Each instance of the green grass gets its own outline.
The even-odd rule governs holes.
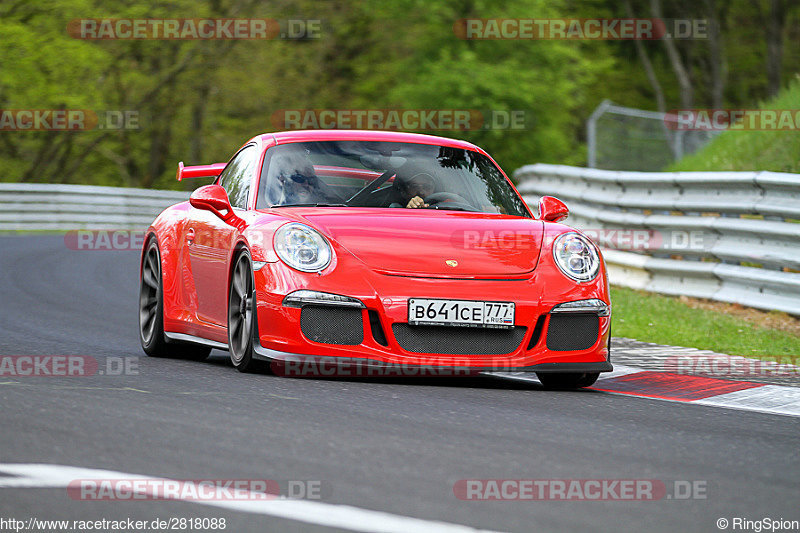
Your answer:
[[[761,170],[800,173],[800,133],[796,129],[779,131],[727,131],[720,134],[716,139],[699,151],[682,159],[665,170],[671,171],[724,171],[729,170],[738,171]],[[796,77],[776,98],[760,105],[759,109],[790,109],[797,110],[800,106],[800,77]]]
[[[762,359],[791,358],[796,360],[800,355],[800,336],[784,331],[759,326],[738,317],[733,317],[721,312],[692,308],[677,298],[613,286],[611,290],[612,306],[612,336],[633,338],[642,341],[703,349],[731,355],[740,355]]]

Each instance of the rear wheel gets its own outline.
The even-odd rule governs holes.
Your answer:
[[[202,360],[208,357],[212,348],[200,345],[190,344],[167,343],[164,333],[163,320],[163,287],[160,263],[160,256],[157,242],[154,238],[149,241],[145,254],[141,271],[139,303],[139,324],[140,342],[146,354],[153,357],[175,357],[196,360]]]
[[[552,389],[574,389],[586,387],[593,385],[599,377],[599,373],[537,373],[538,378],[545,388]]]
[[[254,285],[251,259],[249,253],[245,248],[238,256],[234,263],[231,279],[229,294],[228,317],[228,328],[229,350],[231,361],[234,367],[241,372],[252,372],[260,368],[259,362],[253,359],[253,332],[255,312],[253,304],[253,289]]]

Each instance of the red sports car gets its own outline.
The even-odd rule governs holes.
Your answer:
[[[245,372],[267,364],[284,375],[358,375],[375,376],[467,375],[488,371],[535,372],[545,387],[570,388],[590,386],[601,372],[611,371],[609,346],[610,302],[605,266],[596,245],[579,232],[558,222],[569,214],[565,205],[554,197],[542,197],[535,217],[503,171],[485,151],[467,142],[420,134],[345,130],[268,133],[251,138],[226,164],[186,167],[179,163],[178,178],[213,177],[215,181],[194,191],[189,201],[166,208],[148,229],[142,254],[139,308],[140,341],[147,355],[205,358],[213,347],[228,350],[234,367]]]

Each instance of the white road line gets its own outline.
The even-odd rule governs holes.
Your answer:
[[[344,505],[331,504],[314,501],[285,499],[261,500],[216,501],[176,498],[175,501],[181,501],[243,512],[266,515],[328,527],[367,532],[386,533],[404,533],[411,531],[438,533],[462,533],[482,531],[467,526],[438,521],[432,521]],[[48,464],[28,464],[0,463],[0,473],[17,477],[0,477],[0,489],[25,488],[67,488],[70,482],[82,479],[143,479],[153,481],[170,481],[161,478],[97,469]]]

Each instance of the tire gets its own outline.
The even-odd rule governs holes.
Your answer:
[[[147,245],[140,276],[139,313],[139,335],[141,346],[147,355],[153,357],[170,357],[194,360],[205,360],[210,353],[211,348],[206,346],[184,343],[166,343],[163,324],[163,286],[159,248],[155,238],[151,238]]]
[[[234,367],[241,372],[254,372],[262,369],[263,365],[253,358],[253,332],[255,317],[253,302],[254,282],[251,257],[248,249],[243,249],[235,259],[231,273],[228,302],[228,341],[230,358]]]
[[[590,386],[594,384],[599,377],[599,373],[537,373],[537,377],[545,388],[552,389],[571,390]]]

